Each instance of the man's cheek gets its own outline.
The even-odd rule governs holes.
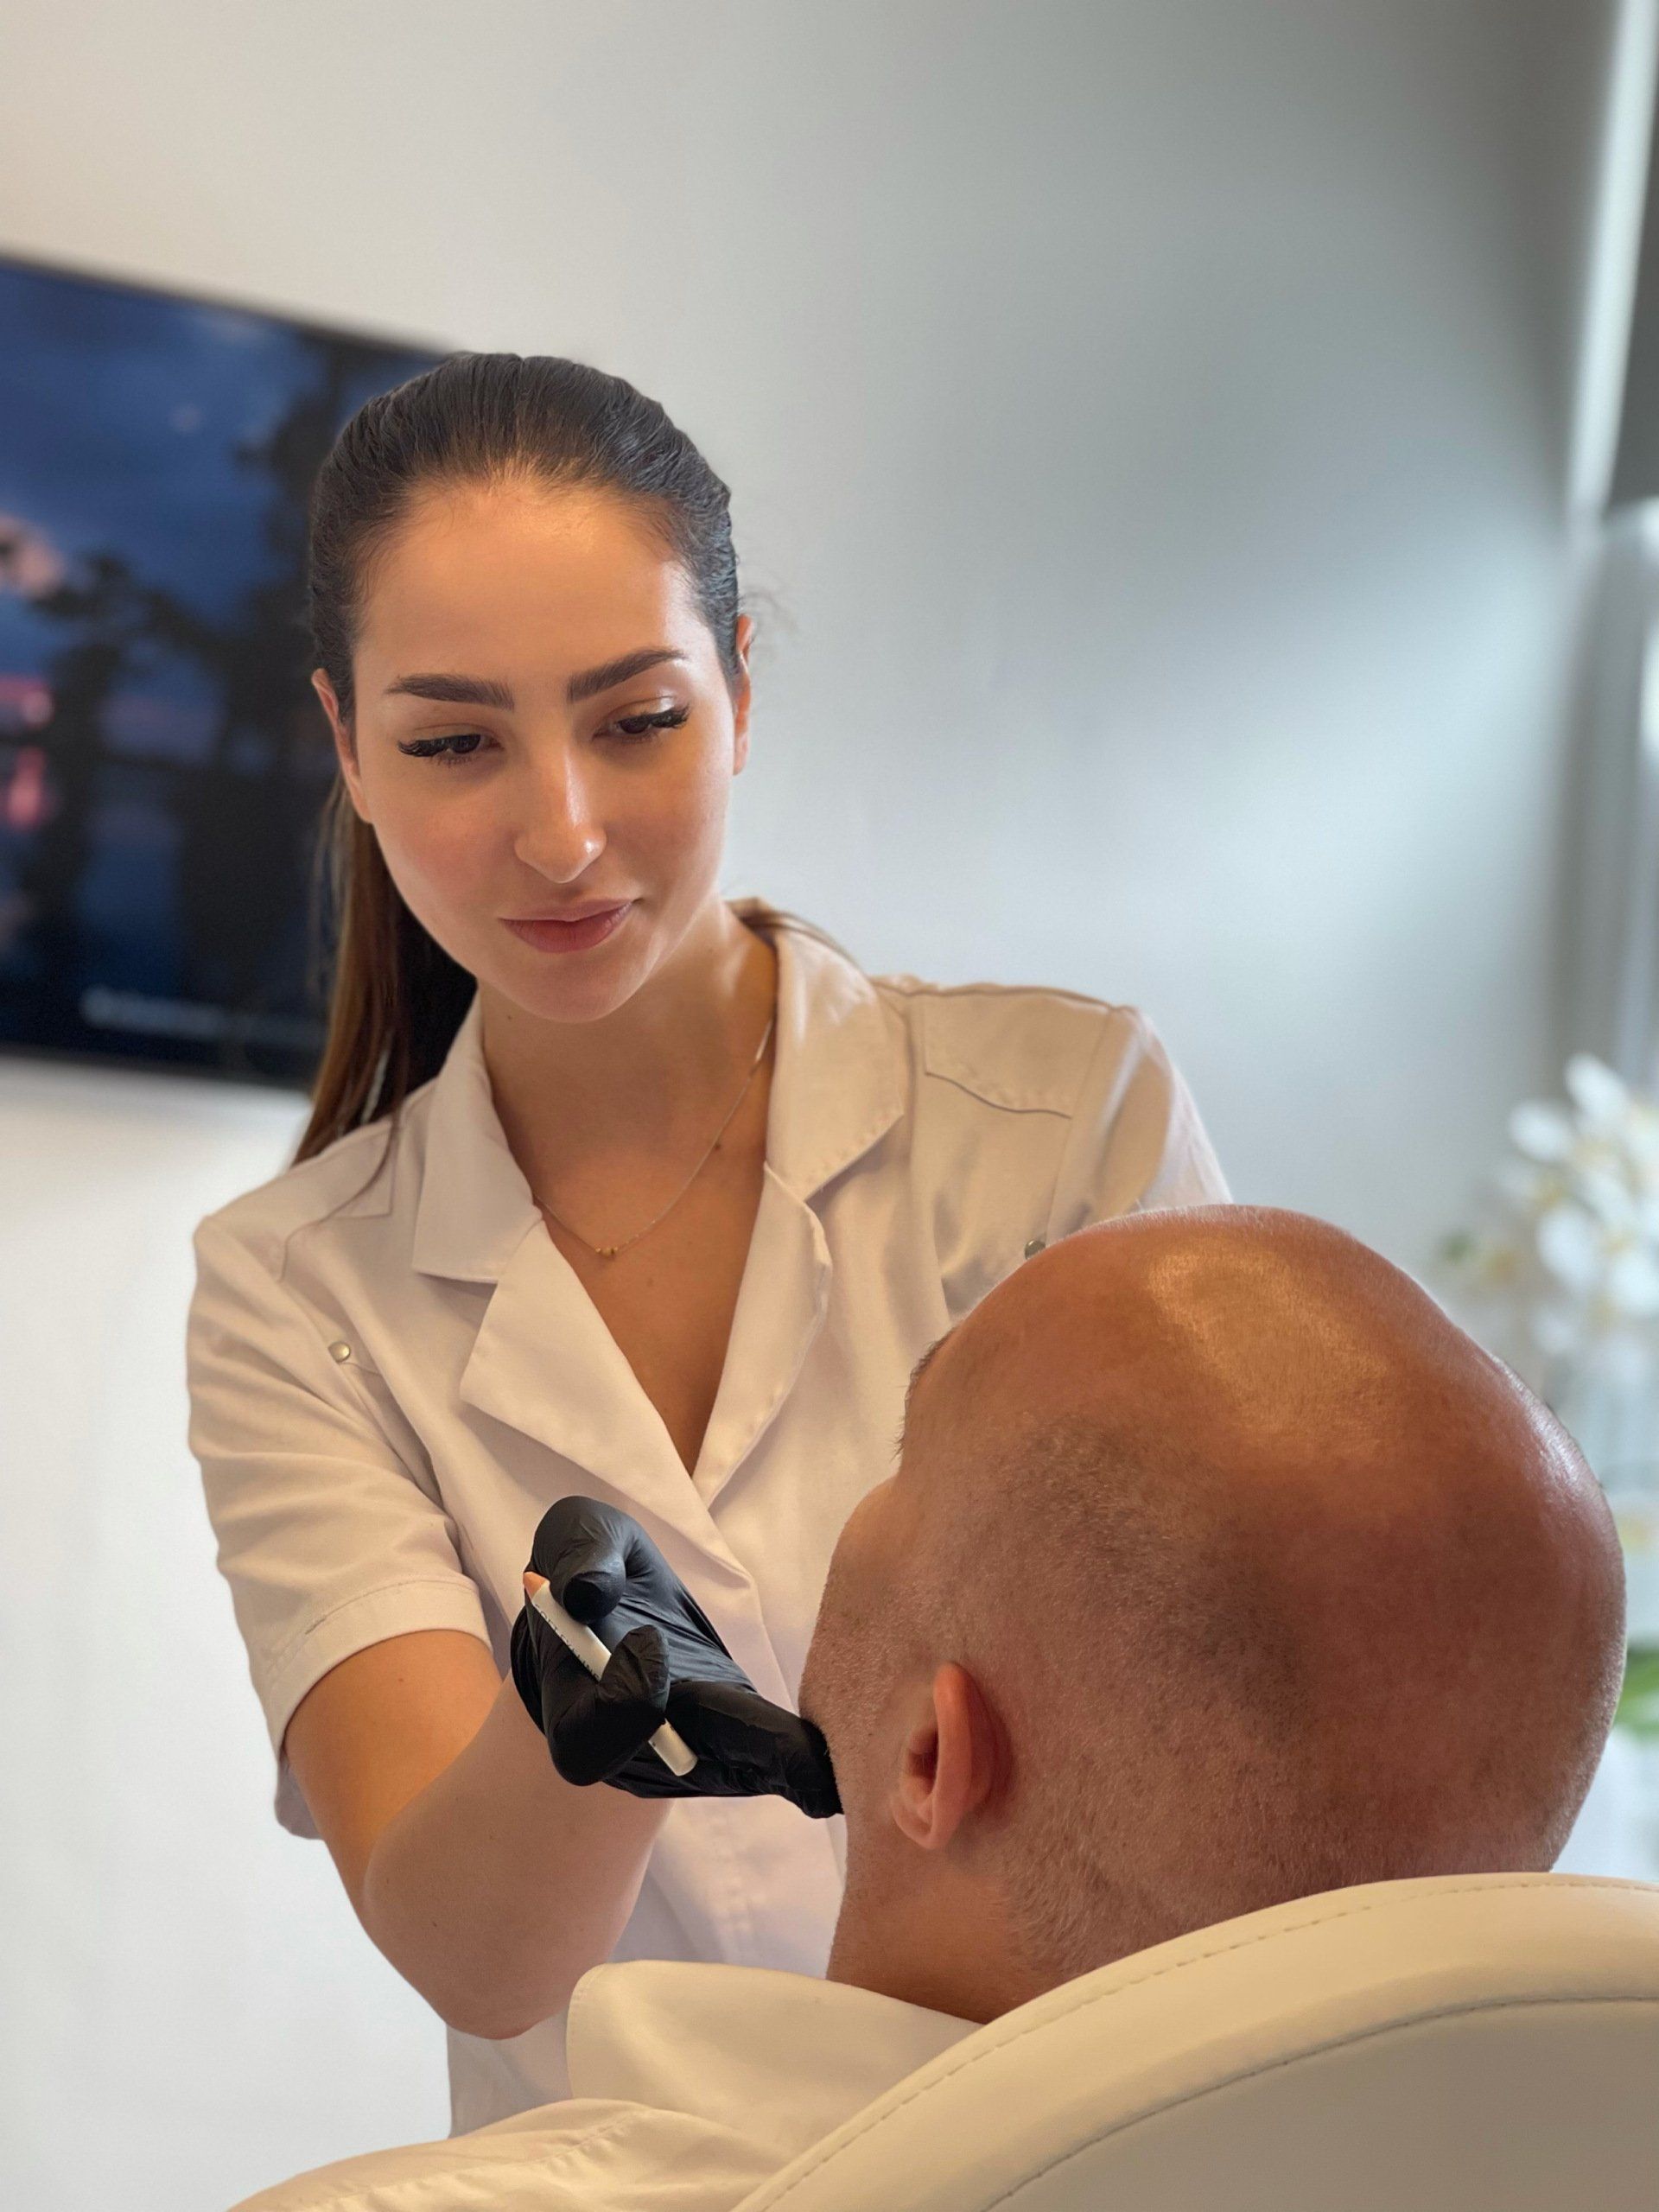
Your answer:
[[[821,1694],[822,1666],[818,1653],[818,1643],[816,1637],[809,1647],[803,1666],[798,1697],[798,1708],[803,1717],[811,1721],[821,1729],[824,1728],[823,1706]]]
[[[809,1649],[801,1680],[799,1706],[802,1714],[821,1730],[828,1741],[832,1759],[838,1762],[845,1755],[858,1731],[861,1693],[855,1656],[859,1642],[856,1628],[839,1622],[833,1637],[820,1631]]]

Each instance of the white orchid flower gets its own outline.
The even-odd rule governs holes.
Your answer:
[[[1634,1208],[1624,1225],[1612,1223],[1570,1201],[1550,1208],[1539,1220],[1536,1230],[1537,1251],[1547,1269],[1568,1292],[1604,1312],[1605,1325],[1659,1316],[1659,1257],[1635,1223]]]
[[[1549,1207],[1538,1219],[1535,1233],[1537,1253],[1552,1277],[1582,1300],[1590,1299],[1599,1286],[1604,1270],[1604,1239],[1598,1223],[1586,1211],[1570,1200]]]
[[[1573,1196],[1573,1179],[1559,1166],[1544,1166],[1532,1160],[1511,1159],[1501,1161],[1492,1174],[1497,1190],[1525,1217],[1535,1219],[1550,1206]]]
[[[1580,1128],[1585,1135],[1610,1142],[1633,1169],[1659,1171],[1659,1104],[1631,1089],[1617,1073],[1591,1054],[1577,1054],[1567,1062],[1564,1084],[1579,1110]]]
[[[1593,1055],[1579,1052],[1567,1060],[1564,1076],[1565,1086],[1579,1110],[1583,1128],[1592,1134],[1618,1135],[1630,1118],[1634,1103],[1630,1088],[1618,1074]]]
[[[1659,1220],[1659,1191],[1650,1196],[1627,1173],[1620,1173],[1601,1164],[1581,1166],[1573,1178],[1576,1198],[1613,1231],[1624,1235],[1653,1234],[1653,1224]]]
[[[1571,1160],[1578,1142],[1578,1130],[1572,1117],[1564,1108],[1548,1102],[1526,1102],[1514,1108],[1509,1120],[1509,1134],[1516,1148],[1529,1159],[1553,1166]]]
[[[1633,1243],[1611,1255],[1602,1294],[1618,1319],[1651,1319],[1659,1315],[1659,1260],[1649,1248]]]
[[[1552,1397],[1573,1392],[1575,1376],[1621,1390],[1637,1382],[1647,1388],[1659,1368],[1659,1105],[1593,1055],[1577,1054],[1564,1070],[1566,1101],[1529,1100],[1515,1107],[1508,1124],[1514,1151],[1492,1174],[1508,1222],[1491,1229],[1467,1228],[1443,1243],[1442,1257],[1455,1268],[1466,1292],[1520,1330],[1546,1365],[1538,1386]]]
[[[1576,1054],[1568,1063],[1565,1079],[1575,1110],[1550,1101],[1526,1101],[1513,1110],[1509,1125],[1511,1140],[1525,1160],[1576,1186],[1576,1194],[1597,1206],[1599,1192],[1615,1182],[1659,1197],[1659,1107],[1632,1090],[1615,1071],[1590,1054]],[[1549,1186],[1541,1181],[1527,1194],[1522,1183],[1512,1179],[1511,1194],[1535,1206]]]

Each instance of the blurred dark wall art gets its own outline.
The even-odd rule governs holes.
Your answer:
[[[311,690],[301,588],[309,485],[340,427],[365,399],[429,367],[441,355],[156,290],[0,258],[0,1049],[305,1087],[322,1046],[324,1001],[309,926],[319,817],[335,771],[326,722]]]

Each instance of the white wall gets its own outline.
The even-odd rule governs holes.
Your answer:
[[[324,1847],[288,1836],[270,1815],[270,1756],[182,1432],[181,1318],[193,1276],[188,1229],[203,1213],[276,1169],[299,1132],[299,1101],[204,1083],[100,1076],[0,1060],[0,1559],[6,1562],[0,1649],[0,2203],[38,2212],[211,2212],[298,2167],[386,2142],[443,2134],[448,2126],[441,2027],[362,1934]]]
[[[836,9],[758,0],[476,0],[467,10],[365,0],[230,10],[198,0],[14,8],[0,54],[0,245],[437,342],[575,353],[659,395],[730,481],[746,584],[767,593],[753,757],[738,791],[728,882],[817,917],[877,969],[1058,983],[1145,1006],[1185,1067],[1239,1194],[1324,1212],[1418,1268],[1499,1141],[1508,1104],[1554,1074],[1565,689],[1577,587],[1561,518],[1571,366],[1606,20],[1602,0],[846,0]],[[280,1164],[300,1116],[297,1100],[8,1063],[0,1083],[0,1365],[7,1548],[23,1602],[0,1613],[19,1771],[0,1872],[22,2005],[5,2030],[3,2194],[41,2212],[105,2203],[118,2151],[129,2212],[202,2212],[296,2167],[446,2126],[436,2032],[358,1930],[324,1853],[270,1825],[264,1746],[185,1448],[180,1335],[194,1220]]]

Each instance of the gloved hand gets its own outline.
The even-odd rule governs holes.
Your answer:
[[[556,1770],[567,1781],[583,1786],[603,1780],[642,1797],[780,1795],[812,1819],[827,1817],[842,1810],[824,1738],[814,1724],[760,1696],[730,1655],[708,1618],[641,1527],[622,1511],[591,1498],[573,1496],[554,1503],[537,1523],[528,1565],[573,1617],[589,1626],[613,1653],[601,1679],[595,1680],[527,1602],[515,1623],[512,1640],[512,1675],[526,1709],[545,1737]],[[689,1776],[677,1777],[648,1745],[648,1738],[666,1718],[697,1758]]]

